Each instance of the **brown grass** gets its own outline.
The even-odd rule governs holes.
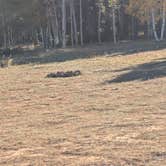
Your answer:
[[[161,50],[138,53],[124,56],[106,57],[99,57],[88,59],[76,60],[60,63],[52,63],[40,65],[30,65],[14,66],[0,70],[0,165],[11,166],[62,166],[62,165],[85,166],[166,166],[166,160],[166,77],[151,79],[144,81],[136,80],[124,82],[108,84],[104,84],[105,80],[110,80],[129,71],[114,71],[133,66],[156,61],[163,61],[166,56],[166,50]],[[83,76],[61,79],[49,79],[45,77],[48,73],[61,70],[78,70],[82,70]]]

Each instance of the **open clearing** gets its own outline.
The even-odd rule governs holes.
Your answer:
[[[166,48],[161,50],[140,52],[127,54],[122,56],[118,55],[112,57],[108,55],[81,59],[75,59],[68,61],[52,63],[24,65],[20,65],[12,66],[8,68],[0,69],[0,165],[9,166],[60,166],[64,165],[83,166],[166,166]],[[48,73],[63,70],[81,70],[82,75],[77,77],[69,78],[50,79],[45,77]]]

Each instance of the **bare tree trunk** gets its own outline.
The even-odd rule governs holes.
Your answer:
[[[147,37],[149,41],[152,37],[153,33],[153,32],[151,24],[152,24],[151,18],[151,14],[149,10],[146,10],[145,15],[146,13],[147,23],[146,21],[147,29]]]
[[[7,39],[8,47],[12,47],[11,46],[10,33],[10,27],[8,25],[7,30]]]
[[[48,50],[49,46],[49,29],[47,25],[46,30],[46,47]]]
[[[156,41],[159,41],[159,38],[157,34],[155,20],[155,12],[153,7],[151,10],[152,19],[152,23],[154,36]]]
[[[73,47],[74,45],[73,32],[73,20],[72,7],[72,3],[70,3],[70,17],[71,31],[71,43]]]
[[[59,43],[59,31],[58,33],[59,28],[57,14],[56,5],[55,7],[55,3],[56,2],[52,1],[52,13],[51,17],[52,21],[51,19],[52,23],[52,29],[54,37],[54,45],[60,44]]]
[[[114,43],[116,44],[117,43],[116,32],[117,31],[116,26],[116,19],[115,12],[115,8],[114,5],[112,9],[113,19],[113,33]]]
[[[73,19],[74,30],[74,34],[75,44],[78,45],[78,35],[77,32],[78,34],[77,29],[77,25],[76,18],[74,5],[74,1],[73,0],[71,1],[72,5]]]
[[[50,23],[48,23],[48,37],[49,41],[48,39],[49,43],[49,48],[52,48],[53,46],[53,40],[52,31],[51,33],[52,28]]]
[[[164,37],[165,27],[166,15],[165,17],[166,13],[165,4],[163,4],[163,8],[162,17],[162,22],[161,33],[160,40],[163,40]]]
[[[82,0],[80,0],[80,41],[82,47],[83,45],[83,24],[82,11]]]
[[[62,0],[62,47],[65,48],[66,46],[66,0]]]
[[[134,40],[135,40],[135,20],[133,15],[132,17],[131,20],[132,18],[131,23],[131,39]]]
[[[99,7],[98,20],[98,42],[101,43],[101,13],[102,15],[101,11],[101,7],[99,3]]]
[[[11,44],[13,47],[14,43],[13,32],[12,26],[10,29],[10,38]]]
[[[45,48],[44,35],[43,29],[44,28],[40,27],[40,31],[41,39],[42,47]]]
[[[5,26],[6,28],[6,21],[5,16],[6,15],[2,14],[2,20],[3,30],[4,28],[3,33],[3,44],[4,48],[7,48],[7,34]]]

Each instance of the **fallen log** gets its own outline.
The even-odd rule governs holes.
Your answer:
[[[81,75],[81,72],[78,70],[74,71],[66,71],[68,72],[59,71],[55,73],[50,73],[45,77],[50,78],[60,78],[73,77]]]

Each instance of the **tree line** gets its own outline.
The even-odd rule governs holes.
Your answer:
[[[27,0],[0,0],[0,46],[4,48],[13,47],[17,45],[31,43],[38,44],[44,48],[53,48],[62,47],[64,48],[69,45],[73,46],[82,45],[89,43],[100,43],[109,41],[116,43],[121,40],[129,40],[146,39],[151,40],[155,39],[157,41],[164,40],[166,31],[165,25],[166,17],[166,0]]]

